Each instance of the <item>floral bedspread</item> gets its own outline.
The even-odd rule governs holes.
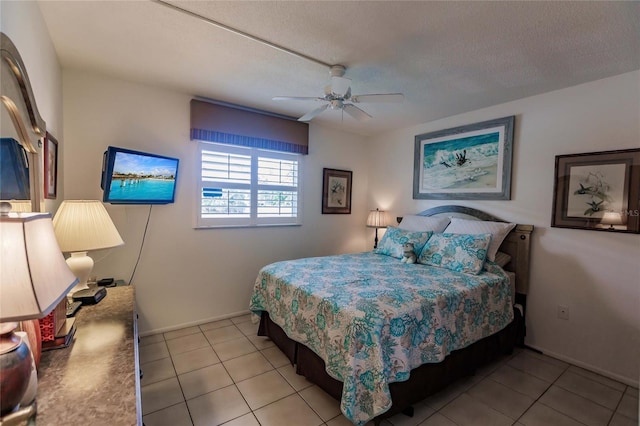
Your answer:
[[[325,361],[327,374],[344,383],[341,404],[342,413],[355,424],[361,425],[392,407],[388,383],[408,380],[411,370],[423,364],[440,362],[451,352],[499,331],[513,320],[512,297],[508,278],[502,269],[489,261],[478,276],[420,264],[406,264],[393,257],[368,252],[279,262],[264,267],[258,275],[249,308],[255,315],[267,310],[271,319],[283,329],[290,338],[306,345]]]

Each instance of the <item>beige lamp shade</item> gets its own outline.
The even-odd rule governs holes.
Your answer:
[[[45,317],[65,296],[68,291],[77,283],[77,279],[67,265],[56,239],[50,213],[3,214],[0,218],[0,322],[6,322]]]
[[[10,202],[12,209],[11,207],[11,212],[17,213],[22,212],[31,212],[31,201],[29,200],[11,200]]]
[[[377,209],[370,211],[368,216],[366,224],[367,227],[375,228],[374,249],[377,248],[378,240],[378,228],[386,228],[389,224],[388,216],[386,212]]]
[[[608,211],[606,212],[605,212],[601,220],[601,224],[606,225],[622,225],[623,223],[621,214],[618,212]]]
[[[110,248],[125,244],[124,243],[102,202],[97,200],[74,200],[70,201],[63,201],[54,217],[53,224],[58,242],[63,252],[82,252]]]
[[[66,260],[67,264],[79,280],[72,292],[88,289],[88,280],[94,265],[93,259],[87,255],[87,251],[105,249],[123,245],[124,243],[104,206],[102,202],[97,200],[70,200],[62,202],[54,218],[53,223],[57,239],[63,252],[71,252],[71,256]]]
[[[389,224],[388,214],[384,211],[377,210],[371,210],[368,216],[366,226],[374,228],[386,228]]]

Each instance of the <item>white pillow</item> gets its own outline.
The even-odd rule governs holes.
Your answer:
[[[497,252],[504,239],[508,234],[517,224],[512,223],[496,222],[488,221],[470,220],[452,217],[450,223],[445,230],[446,233],[461,234],[483,234],[488,233],[492,234],[491,242],[487,252],[487,259],[494,261]]]
[[[414,215],[410,215],[402,217],[403,218],[397,228],[417,232],[431,231],[435,233],[442,233],[449,223],[450,219],[447,217],[433,217]]]

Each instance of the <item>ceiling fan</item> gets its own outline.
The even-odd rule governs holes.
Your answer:
[[[328,108],[335,110],[342,110],[357,120],[362,121],[368,120],[373,117],[366,112],[354,104],[370,102],[401,102],[405,97],[401,93],[351,95],[351,79],[344,77],[346,69],[343,65],[334,65],[330,67],[331,83],[325,87],[325,95],[321,97],[299,97],[277,96],[272,99],[276,101],[284,100],[307,101],[312,100],[325,103],[323,105],[309,112],[298,119],[298,121],[306,122],[310,121]]]

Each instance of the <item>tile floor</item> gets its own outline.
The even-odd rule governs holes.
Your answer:
[[[270,340],[256,336],[257,325],[251,323],[249,315],[141,338],[140,360],[144,375],[141,382],[143,419],[146,426],[218,425],[233,426],[347,426],[352,424],[341,415],[338,402],[295,372],[288,360]],[[558,360],[526,350],[517,350],[514,354],[482,369],[476,375],[463,379],[416,405],[414,418],[398,415],[384,421],[385,426],[523,425],[530,426],[543,425],[638,426],[638,389],[620,383]]]

